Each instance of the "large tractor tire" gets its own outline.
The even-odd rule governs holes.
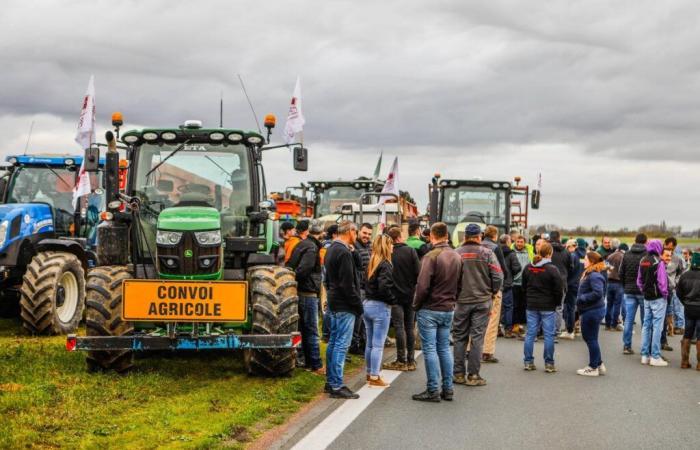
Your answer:
[[[20,304],[20,314],[23,326],[30,334],[39,335],[67,334],[75,331],[83,315],[85,294],[85,273],[80,261],[74,254],[63,252],[48,251],[39,253],[33,257],[25,273],[20,291],[21,295]]]
[[[251,269],[248,274],[248,278],[250,289],[250,300],[252,304],[252,325],[251,334],[287,334],[297,331],[299,318],[298,307],[297,285],[293,271],[286,268],[277,266],[259,266]],[[265,349],[263,350],[246,350],[244,354],[245,363],[249,374],[271,376],[289,376],[296,366],[296,349]]]
[[[132,323],[122,320],[122,281],[131,278],[131,274],[125,266],[106,266],[94,268],[88,275],[87,286],[86,309],[86,336],[123,336],[132,334],[134,329]],[[104,371],[113,370],[120,373],[127,371],[133,366],[133,352],[129,350],[116,350],[112,351],[89,351],[86,359],[89,371]]]

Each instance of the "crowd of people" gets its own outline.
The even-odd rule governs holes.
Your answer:
[[[381,370],[416,371],[415,352],[416,340],[420,339],[427,380],[425,391],[413,396],[413,400],[435,402],[453,399],[453,385],[482,386],[488,382],[480,375],[481,363],[496,363],[496,337],[523,340],[523,369],[536,371],[534,344],[540,337],[544,343],[544,372],[556,373],[555,346],[559,339],[575,340],[580,334],[589,351],[589,362],[575,373],[582,376],[597,377],[607,374],[599,341],[600,329],[621,333],[622,354],[634,355],[632,336],[638,309],[641,328],[639,351],[641,364],[660,367],[670,364],[661,351],[672,351],[668,338],[681,333],[681,368],[690,368],[691,345],[696,345],[699,371],[700,365],[700,251],[680,250],[674,236],[660,241],[638,233],[632,246],[604,236],[599,247],[581,238],[570,238],[563,243],[558,230],[529,240],[516,232],[499,236],[497,227],[468,224],[460,246],[453,249],[447,224],[435,223],[425,232],[418,223],[409,223],[407,237],[400,226],[389,226],[376,236],[373,225],[343,221],[324,230],[317,221],[300,221],[295,225],[288,222],[281,225],[284,252],[279,261],[296,272],[299,298],[299,325],[302,338],[298,363],[314,373],[327,376],[325,390],[333,398],[352,399],[360,397],[343,382],[344,366],[349,350],[364,355],[366,378],[369,387],[389,388]],[[389,332],[393,326],[396,345],[396,360],[383,364],[383,354]],[[318,320],[322,308],[323,339],[327,341],[325,369],[321,359]]]

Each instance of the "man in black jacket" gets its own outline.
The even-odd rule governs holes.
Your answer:
[[[359,229],[357,238],[354,245],[355,249],[354,253],[361,275],[361,299],[366,300],[365,287],[366,283],[368,266],[371,255],[372,239],[373,228],[371,224],[363,223]],[[365,355],[366,332],[364,322],[361,316],[356,321],[354,327],[351,345],[349,350],[350,354]]]
[[[329,247],[325,256],[324,264],[326,275],[325,281],[327,290],[330,324],[331,328],[326,357],[327,371],[327,381],[326,390],[333,398],[356,399],[359,395],[351,391],[343,382],[343,373],[346,354],[352,338],[352,334],[355,321],[363,313],[363,306],[360,292],[361,274],[357,258],[353,255],[354,251],[353,246],[357,238],[357,226],[348,219],[340,223],[338,227],[339,238],[333,241]]]
[[[646,248],[647,236],[641,232],[635,238],[635,242],[630,249],[624,255],[619,268],[620,281],[622,282],[624,291],[624,297],[623,297],[625,313],[623,335],[623,353],[629,355],[635,353],[632,349],[632,339],[634,323],[638,306],[640,313],[640,323],[644,322],[644,297],[639,289],[637,285],[637,279],[640,262],[647,253]]]
[[[299,301],[299,326],[302,337],[302,349],[305,366],[318,375],[325,375],[320,355],[318,325],[319,294],[321,289],[322,267],[320,261],[320,250],[322,246],[320,239],[323,234],[323,229],[318,221],[313,221],[310,225],[305,237],[293,250],[288,266],[295,271]]]
[[[559,271],[564,288],[564,292],[560,304],[556,309],[557,315],[556,328],[557,336],[560,332],[563,324],[563,310],[562,306],[566,292],[569,273],[574,270],[572,256],[567,250],[561,242],[560,232],[557,229],[549,233],[550,238],[550,242],[553,248],[552,263]]]
[[[503,253],[505,264],[504,278],[502,300],[502,323],[504,327],[504,337],[509,338],[515,338],[512,331],[513,327],[513,277],[521,272],[523,268],[520,263],[516,253],[511,248],[511,239],[510,235],[504,234],[499,238],[500,247]]]
[[[392,257],[394,288],[394,295],[397,303],[392,306],[391,319],[395,331],[397,355],[397,360],[386,364],[382,368],[389,370],[411,371],[416,370],[416,364],[414,358],[415,338],[414,333],[415,313],[412,306],[418,275],[420,271],[420,262],[416,250],[405,243],[399,226],[389,228],[387,232],[394,242]]]

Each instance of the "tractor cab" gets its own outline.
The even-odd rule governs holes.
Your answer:
[[[355,180],[349,181],[336,180],[334,181],[313,181],[309,183],[312,189],[315,206],[315,211],[314,216],[323,222],[336,222],[340,216],[340,210],[343,205],[347,203],[357,202],[362,193],[381,192],[384,185],[384,181],[370,179],[361,177]]]

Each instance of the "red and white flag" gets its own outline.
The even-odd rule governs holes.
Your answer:
[[[96,116],[95,102],[94,76],[91,76],[83,102],[75,140],[80,145],[83,150],[89,148],[91,144],[95,141],[95,114]],[[77,208],[79,198],[92,192],[89,175],[85,170],[85,161],[84,158],[80,168],[78,180],[73,191],[73,208]]]
[[[398,157],[395,157],[388,176],[382,190],[382,194],[393,194],[400,197],[398,171]],[[382,231],[386,225],[386,210],[385,203],[390,200],[395,200],[393,196],[381,195],[379,201],[379,205],[382,205],[382,214],[380,224]]]
[[[284,140],[287,144],[291,144],[294,140],[295,134],[298,133],[303,132],[303,127],[305,123],[305,119],[303,115],[302,104],[300,78],[298,77],[291,101],[287,119],[283,134]]]

